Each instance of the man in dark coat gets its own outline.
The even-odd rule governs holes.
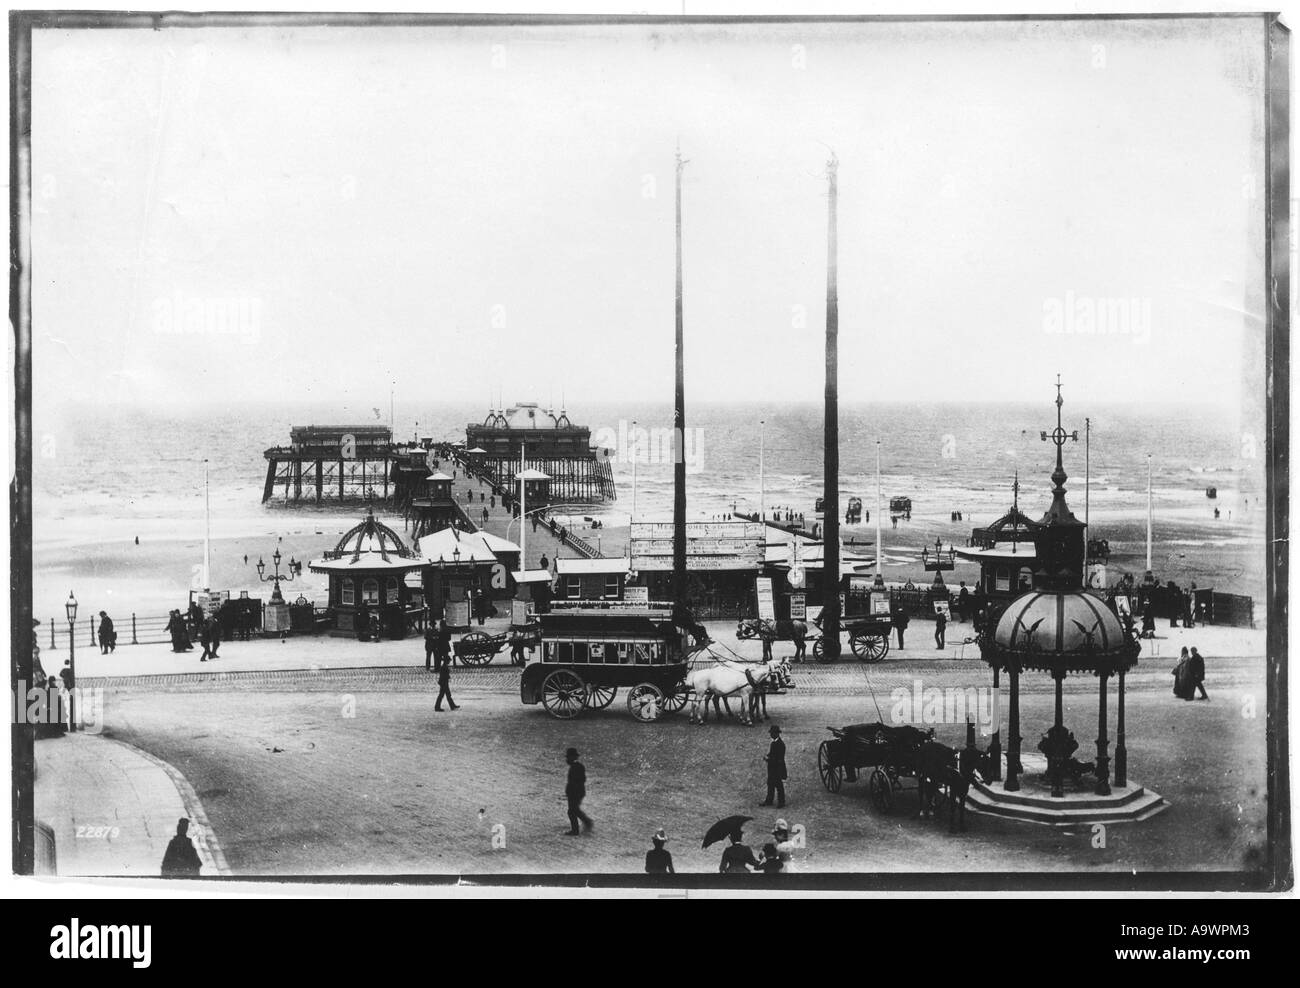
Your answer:
[[[451,660],[451,637],[445,620],[440,620],[439,625],[438,639],[435,651],[435,668],[450,664]]]
[[[438,623],[430,617],[429,624],[425,624],[424,635],[424,671],[428,672],[433,665],[433,656],[438,650]],[[440,659],[438,663],[440,667],[442,663]]]
[[[668,839],[662,827],[652,837],[653,848],[645,854],[645,873],[650,874],[675,874],[671,855],[664,846]]]
[[[370,629],[371,617],[368,605],[363,602],[356,612],[354,628],[358,641],[368,641],[370,636]]]
[[[565,793],[568,806],[570,829],[564,833],[572,837],[580,835],[579,822],[584,830],[589,831],[593,828],[594,824],[590,817],[581,809],[581,804],[586,794],[586,774],[585,767],[578,759],[579,753],[576,748],[569,748],[565,751],[568,770]]]
[[[182,817],[178,822],[175,835],[168,844],[161,867],[161,877],[168,878],[199,877],[201,868],[201,861],[187,833],[190,821]]]
[[[936,611],[935,638],[935,644],[937,649],[945,649],[945,633],[947,618],[943,610]]]
[[[970,595],[969,591],[964,581],[961,581],[957,599],[957,618],[960,622],[966,620],[970,613],[969,607]]]
[[[98,631],[98,637],[102,655],[115,651],[116,641],[116,634],[112,620],[102,609],[99,613],[101,619]]]
[[[1205,670],[1205,663],[1203,658],[1196,647],[1192,647],[1188,662],[1188,673],[1189,685],[1193,688],[1189,690],[1189,699],[1194,695],[1194,690],[1199,690],[1201,700],[1210,700],[1204,688]]]
[[[901,651],[904,647],[904,634],[911,620],[905,610],[900,607],[894,611],[892,616],[893,624],[897,634],[898,647]]]
[[[451,662],[442,662],[438,668],[439,692],[435,704],[435,710],[441,712],[444,697],[452,711],[458,710],[459,706],[454,701],[450,692],[449,685]]]
[[[779,727],[772,725],[769,731],[771,740],[768,753],[764,757],[767,767],[767,799],[760,805],[772,807],[774,796],[777,798],[776,806],[780,808],[786,805],[784,782],[787,777],[787,771],[785,757],[786,749]]]

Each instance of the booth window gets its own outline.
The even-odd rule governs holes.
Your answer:
[[[354,582],[350,579],[344,579],[341,585],[341,604],[345,606],[350,606],[355,604],[355,593]]]
[[[400,594],[397,577],[389,577],[386,584],[387,590],[387,603],[392,604],[398,604],[400,600]]]
[[[566,578],[566,597],[569,599],[580,599],[582,595],[581,592],[581,581],[579,576],[575,575],[571,575]]]
[[[605,577],[604,596],[607,599],[617,599],[619,595],[619,579],[617,574],[610,574]]]
[[[1010,576],[1010,571],[1007,567],[1001,566],[996,570],[995,581],[995,590],[1000,591],[1008,591],[1011,589]]]
[[[374,605],[379,603],[379,588],[377,579],[370,578],[363,581],[362,586],[362,603],[369,605]]]

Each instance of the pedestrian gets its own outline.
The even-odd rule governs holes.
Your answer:
[[[760,866],[751,849],[743,843],[743,830],[738,827],[729,836],[729,846],[724,849],[719,870],[720,874],[748,874],[751,868],[758,869]]]
[[[354,628],[358,641],[364,642],[369,640],[370,628],[370,611],[368,605],[363,600],[356,613]]]
[[[900,606],[894,611],[893,618],[893,623],[897,634],[898,648],[904,650],[904,634],[910,622],[910,618],[905,609]]]
[[[451,653],[450,634],[445,620],[440,620],[438,636],[435,652],[435,669],[451,663]]]
[[[222,639],[222,632],[220,624],[216,617],[212,616],[204,623],[203,632],[206,637],[205,646],[205,654],[210,654],[210,658],[215,660],[218,656],[218,649]]]
[[[784,863],[780,858],[775,843],[769,841],[763,845],[758,862],[758,870],[767,875],[778,874],[783,870]]]
[[[192,644],[190,643],[184,619],[179,609],[172,609],[166,629],[170,636],[172,641],[173,652],[179,653],[192,650]]]
[[[540,557],[539,564],[539,568],[543,570],[549,570],[549,562],[548,558],[544,552]]]
[[[671,855],[664,846],[668,840],[664,829],[660,828],[651,838],[653,846],[652,850],[646,852],[645,859],[645,873],[650,874],[675,874]]]
[[[939,610],[936,614],[935,637],[935,642],[936,648],[943,650],[945,647],[945,633],[947,618],[943,610]]]
[[[777,818],[772,833],[775,843],[776,852],[781,861],[783,866],[782,870],[788,873],[794,871],[793,858],[794,843],[791,839],[790,826],[784,818]]]
[[[510,641],[512,665],[522,666],[526,664],[526,658],[524,653],[526,638],[522,635],[516,634]]]
[[[576,836],[580,835],[579,821],[584,831],[592,831],[594,824],[590,817],[580,808],[586,793],[586,768],[579,760],[579,751],[571,747],[566,750],[566,761],[568,765],[568,771],[565,791],[570,829],[564,833],[569,836]]]
[[[449,685],[451,662],[444,662],[439,665],[438,670],[439,693],[435,702],[435,711],[442,712],[442,700],[446,699],[451,711],[459,710],[459,705],[455,703],[450,692]]]
[[[426,671],[430,671],[432,665],[433,657],[438,648],[438,644],[439,632],[437,623],[430,619],[426,627],[424,634],[424,644],[426,657],[425,666]]]
[[[244,554],[243,558],[243,562],[245,566],[248,564],[248,558],[247,554]]]
[[[489,505],[492,509],[496,507],[496,498],[495,493],[489,497]]]
[[[769,751],[764,757],[767,770],[767,794],[762,806],[772,806],[775,794],[777,808],[785,808],[786,798],[784,783],[787,777],[787,771],[785,757],[786,749],[779,726],[774,725],[769,728],[770,742]]]
[[[1195,687],[1191,680],[1190,673],[1190,655],[1187,647],[1182,647],[1180,654],[1180,660],[1171,671],[1174,678],[1173,694],[1182,700],[1189,701],[1193,699],[1195,694]]]
[[[965,581],[961,581],[957,601],[957,610],[958,620],[962,621],[966,620],[969,614],[969,607],[970,593],[966,586]]]
[[[102,609],[99,613],[101,619],[98,631],[98,637],[102,655],[115,651],[117,637],[112,619]]]
[[[161,866],[161,877],[169,878],[199,877],[201,869],[201,861],[191,839],[187,836],[190,822],[187,818],[181,818],[177,824],[176,833],[167,846]]]
[[[1195,582],[1192,582],[1189,590],[1184,596],[1184,626],[1192,629],[1195,625],[1195,600],[1197,587]]]
[[[1188,667],[1188,672],[1190,684],[1193,690],[1199,690],[1200,695],[1197,699],[1209,701],[1204,685],[1205,673],[1205,663],[1196,646],[1192,647]]]
[[[1174,581],[1170,580],[1167,584],[1166,589],[1170,599],[1170,628],[1177,628],[1179,615],[1182,609],[1182,594],[1180,589]]]
[[[1143,602],[1142,627],[1142,638],[1154,639],[1156,630],[1154,609],[1149,597]]]

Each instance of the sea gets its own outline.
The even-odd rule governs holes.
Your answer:
[[[389,422],[390,409],[326,403],[238,403],[202,409],[67,406],[60,415],[38,418],[34,454],[34,531],[37,547],[201,531],[207,505],[214,538],[274,533],[286,520],[282,505],[261,503],[268,447],[288,443],[290,425]],[[845,404],[840,411],[841,502],[860,496],[867,511],[895,496],[912,498],[914,519],[948,520],[959,510],[965,522],[987,523],[1008,509],[1018,476],[1020,498],[1032,514],[1049,500],[1056,447],[1041,434],[1057,425],[1052,403],[918,403]],[[1145,515],[1150,454],[1153,513],[1162,518],[1242,515],[1264,499],[1264,443],[1247,418],[1207,406],[1086,405],[1063,407],[1063,425],[1079,439],[1067,441],[1063,454],[1073,510],[1083,515],[1085,471],[1088,479],[1087,507],[1093,520]],[[760,445],[765,508],[803,512],[811,524],[814,501],[822,489],[823,413],[819,404],[700,404],[688,405],[686,453],[689,515],[704,520],[733,510],[755,511],[760,502]],[[619,498],[583,512],[608,524],[626,524],[634,495],[638,520],[670,518],[673,480],[672,408],[667,404],[574,406],[566,409],[572,421],[592,428],[593,440],[609,448]],[[397,402],[391,413],[396,438],[463,439],[467,423],[484,420],[486,410],[454,404]],[[324,509],[351,516],[356,508]],[[879,448],[880,488],[875,482]]]

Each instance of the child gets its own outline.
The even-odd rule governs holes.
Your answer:
[[[779,873],[783,867],[783,863],[779,856],[775,843],[769,842],[763,845],[759,862],[760,870],[765,874],[771,875]]]

